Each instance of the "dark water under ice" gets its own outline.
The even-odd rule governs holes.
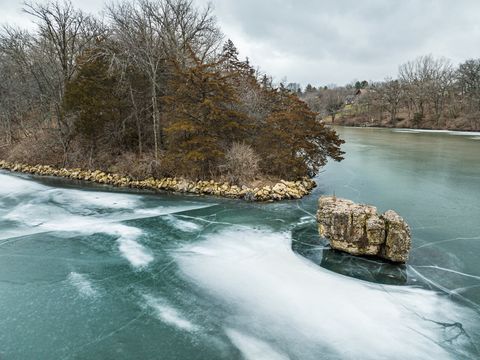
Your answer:
[[[328,165],[316,180],[319,185],[312,195],[302,200],[268,204],[256,204],[222,199],[124,192],[108,188],[0,172],[0,359],[367,359],[480,359],[480,135],[366,129],[338,128],[345,141],[346,161]],[[410,223],[413,233],[413,252],[407,266],[396,266],[372,259],[353,257],[330,250],[326,241],[318,237],[314,216],[318,196],[331,194],[377,205],[380,211],[394,208]]]

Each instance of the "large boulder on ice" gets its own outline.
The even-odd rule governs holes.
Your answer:
[[[407,262],[411,244],[411,236],[408,224],[394,211],[390,210],[381,215],[377,213],[376,207],[369,205],[357,204],[349,200],[328,196],[324,196],[319,199],[319,208],[317,214],[320,235],[328,239],[332,248],[356,255],[365,255],[378,256],[391,261],[403,263]]]

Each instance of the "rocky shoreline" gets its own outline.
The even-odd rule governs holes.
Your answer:
[[[141,180],[132,178],[119,174],[115,174],[97,170],[91,170],[56,168],[48,165],[31,165],[4,161],[0,161],[0,169],[17,172],[46,176],[52,176],[86,181],[118,187],[151,190],[156,191],[161,190],[182,193],[188,193],[200,195],[207,195],[264,202],[267,201],[277,201],[291,199],[299,199],[309,194],[316,185],[313,180],[306,178],[301,179],[297,181],[281,181],[271,186],[267,185],[260,187],[252,187],[232,185],[226,182],[217,182],[213,180],[207,181],[192,181],[181,178],[164,178],[160,179],[150,178]]]

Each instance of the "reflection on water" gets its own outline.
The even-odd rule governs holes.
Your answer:
[[[406,265],[393,264],[373,257],[356,257],[330,248],[326,239],[321,239],[315,226],[310,223],[295,227],[292,231],[292,250],[324,268],[343,275],[371,282],[392,285],[406,285],[408,280]]]

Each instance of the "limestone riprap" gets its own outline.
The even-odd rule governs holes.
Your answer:
[[[114,186],[153,190],[161,190],[202,195],[209,195],[248,200],[251,201],[276,201],[290,199],[299,199],[309,194],[316,185],[314,181],[308,178],[303,178],[296,181],[289,181],[281,180],[272,186],[266,185],[262,187],[251,188],[246,186],[239,187],[238,185],[210,180],[200,180],[196,181],[182,178],[166,178],[156,179],[152,177],[145,179],[135,179],[123,174],[110,173],[99,170],[57,168],[46,165],[31,165],[4,161],[0,159],[0,169],[31,174],[47,176],[54,176],[92,182]]]

